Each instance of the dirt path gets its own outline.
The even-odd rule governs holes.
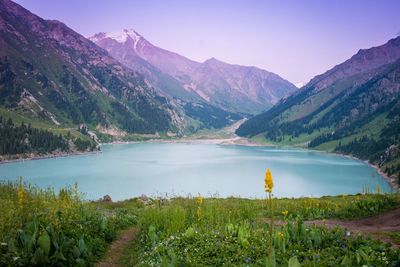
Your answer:
[[[399,248],[400,244],[397,243],[385,234],[389,232],[400,232],[400,208],[395,209],[378,215],[354,220],[340,220],[334,219],[326,220],[325,225],[329,228],[333,228],[337,226],[337,225],[343,228],[345,228],[352,233],[359,233],[363,234],[370,235],[374,238],[378,239],[385,242],[391,243],[394,248]],[[316,220],[314,221],[307,221],[306,224],[311,225],[322,225],[324,224],[322,220]]]
[[[119,262],[123,255],[124,250],[134,239],[138,230],[135,226],[126,230],[122,231],[115,241],[113,241],[113,242],[109,248],[105,257],[102,261],[97,264],[97,267],[114,267],[121,266]]]

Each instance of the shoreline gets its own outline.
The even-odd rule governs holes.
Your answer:
[[[377,165],[373,164],[368,161],[363,161],[366,163],[371,167],[376,170],[378,174],[382,176],[384,179],[388,181],[388,182],[394,190],[399,190],[400,186],[398,182],[394,176],[389,176],[382,171]]]
[[[247,146],[251,147],[252,146],[274,146],[270,144],[262,144],[253,142],[246,138],[238,137],[234,137],[232,138],[215,138],[193,139],[189,138],[173,139],[151,139],[143,141],[115,141],[106,143],[102,143],[99,145],[131,144],[154,143],[168,143],[175,144],[173,143],[179,144],[177,143],[186,144],[201,144],[224,145],[230,145]]]
[[[247,138],[236,136],[229,138],[208,138],[200,139],[192,138],[170,139],[151,139],[143,141],[116,141],[105,143],[100,143],[100,146],[105,145],[133,144],[152,143],[181,144],[205,144],[227,146],[263,147],[279,147],[279,145],[264,143],[259,143],[251,141]],[[379,175],[385,179],[394,190],[398,190],[400,186],[394,176],[389,176],[385,173],[376,165],[367,160],[363,160],[353,156],[340,153],[310,149],[306,148],[301,148],[307,150],[331,154],[362,162],[368,165],[375,170]],[[68,153],[52,154],[22,158],[4,160],[0,160],[0,164],[3,164],[45,159],[67,157],[74,156],[96,154],[103,152],[99,149],[98,151],[78,152]],[[298,148],[295,146],[288,146],[294,148]]]
[[[375,170],[378,174],[384,178],[394,190],[398,190],[400,189],[400,185],[394,176],[389,176],[385,173],[376,165],[372,163],[368,160],[364,160],[356,157],[355,156],[341,153],[332,151],[317,150],[315,149],[303,148],[301,149],[306,149],[310,151],[312,151],[334,155],[344,157],[348,159],[350,159],[361,162],[368,165]],[[297,147],[295,146],[290,146],[293,147]]]
[[[57,158],[70,157],[75,156],[86,155],[95,154],[99,154],[103,151],[99,150],[97,151],[75,152],[68,153],[66,152],[55,154],[38,155],[30,156],[25,158],[21,158],[9,159],[0,160],[0,164],[14,163],[21,162],[29,161],[46,159]]]
[[[400,187],[400,186],[396,180],[396,178],[392,176],[389,176],[385,173],[376,165],[372,163],[368,160],[363,160],[358,158],[354,156],[341,153],[332,152],[324,151],[320,151],[318,152],[323,152],[331,154],[337,155],[350,159],[362,162],[363,163],[368,165],[376,171],[379,175],[385,179],[394,190],[398,190]],[[317,151],[319,150],[314,150]]]

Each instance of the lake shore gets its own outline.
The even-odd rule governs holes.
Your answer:
[[[102,143],[99,145],[116,144],[130,144],[153,143],[166,143],[189,144],[206,144],[228,146],[237,146],[260,147],[266,147],[279,146],[277,145],[268,143],[256,142],[244,137],[240,137],[235,134],[235,130],[246,120],[243,119],[219,131],[226,133],[223,138],[217,134],[217,135],[208,134],[197,136],[195,135],[177,139],[152,139],[141,141],[115,141],[106,143]],[[53,158],[102,153],[100,149],[98,151],[78,152],[59,152],[43,155],[39,155],[34,153],[19,155],[15,158],[0,158],[0,164],[2,164],[32,160],[36,160]],[[363,162],[376,170],[379,175],[386,179],[392,188],[396,190],[400,188],[400,186],[396,177],[387,175],[383,170],[376,165],[366,160],[362,160],[353,156],[340,153],[316,150],[315,151],[333,154],[345,157],[351,159]],[[296,146],[288,146],[292,148]]]
[[[387,180],[392,187],[397,190],[400,188],[398,181],[395,176],[389,176],[381,170],[378,166],[371,163],[367,161],[364,161],[377,171],[379,175],[380,175]]]
[[[261,143],[254,142],[247,138],[237,136],[235,133],[236,129],[247,119],[242,119],[228,126],[213,133],[196,134],[186,137],[181,138],[161,139],[151,139],[143,141],[116,141],[100,144],[123,144],[146,143],[176,143],[199,144],[229,145],[252,146],[272,146],[271,144]]]
[[[46,154],[42,155],[34,153],[25,154],[21,155],[15,155],[15,158],[10,157],[6,158],[4,157],[0,158],[0,164],[3,164],[20,162],[45,159],[58,158],[74,156],[85,155],[95,154],[102,153],[101,149],[96,151],[88,151],[82,152],[78,151],[72,152],[59,152]]]
[[[170,140],[157,139],[153,139],[145,141],[137,141],[117,142],[105,143],[108,144],[120,144],[143,143],[166,143],[201,144],[210,144],[228,146],[236,145],[240,146],[257,147],[269,147],[278,146],[278,145],[266,143],[259,143],[249,140],[251,139],[236,136],[231,138],[211,139],[194,139],[186,138]],[[313,151],[331,154],[344,157],[362,162],[369,165],[371,167],[376,170],[378,174],[388,181],[391,187],[396,190],[400,188],[398,182],[394,176],[389,176],[385,173],[376,165],[366,160],[363,160],[353,156],[340,153],[324,151],[308,149]],[[288,146],[291,147],[296,147],[294,146]]]
[[[371,167],[376,170],[376,172],[386,180],[387,180],[390,185],[393,189],[398,190],[400,187],[400,186],[397,180],[394,176],[390,176],[385,173],[380,167],[374,164],[367,160],[363,160],[351,155],[347,155],[342,153],[330,152],[325,151],[321,151],[319,152],[324,152],[341,156],[345,157],[350,159],[359,161],[369,165]]]
[[[400,187],[400,185],[397,180],[396,177],[387,175],[383,170],[376,165],[372,163],[367,160],[363,160],[354,156],[341,153],[337,152],[320,150],[311,149],[301,147],[305,149],[322,153],[326,153],[334,155],[343,157],[357,161],[361,162],[368,165],[372,168],[376,170],[376,172],[386,180],[390,185],[393,189],[398,190]],[[294,147],[298,148],[300,147],[292,146],[288,146],[290,147]]]

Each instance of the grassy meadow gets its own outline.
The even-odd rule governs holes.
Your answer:
[[[281,199],[274,199],[269,204],[267,199],[213,198],[194,197],[163,199],[137,198],[119,202],[90,202],[82,200],[82,196],[76,187],[66,188],[57,192],[51,189],[44,190],[20,183],[3,182],[0,186],[0,266],[91,266],[103,258],[110,243],[117,237],[119,230],[135,227],[138,233],[133,242],[124,249],[124,255],[120,260],[122,266],[289,266],[396,266],[400,263],[400,250],[391,249],[389,245],[365,236],[351,234],[340,228],[328,229],[324,225],[314,226],[304,223],[309,220],[337,218],[346,219],[359,218],[380,213],[400,206],[400,194],[365,194],[315,198]],[[394,240],[399,238],[398,233],[381,233],[392,236]],[[275,222],[272,230],[270,227],[271,214]]]

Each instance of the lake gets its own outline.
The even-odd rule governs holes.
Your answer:
[[[52,187],[57,189],[77,182],[80,191],[84,193],[87,199],[97,199],[107,194],[114,200],[120,200],[142,195],[155,196],[184,196],[201,194],[205,196],[238,196],[252,198],[264,198],[264,175],[266,168],[270,168],[274,178],[274,195],[280,197],[320,196],[327,195],[353,194],[362,192],[363,185],[375,191],[379,183],[382,193],[391,191],[389,184],[372,168],[367,163],[336,155],[308,150],[274,147],[225,146],[212,144],[158,143],[140,143],[138,144],[109,144],[101,146],[104,153],[0,164],[0,179],[17,180],[20,175],[25,181],[43,187]]]

